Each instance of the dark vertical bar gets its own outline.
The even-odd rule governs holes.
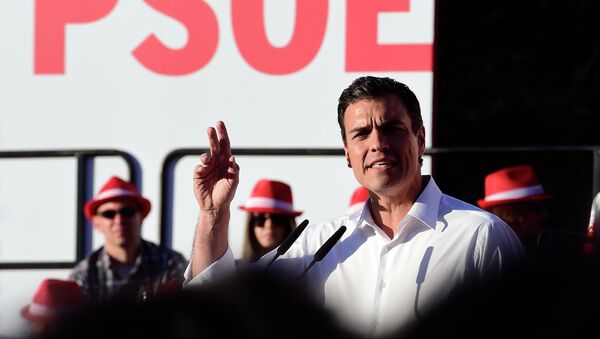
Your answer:
[[[440,0],[436,0],[434,7],[434,30],[433,53],[433,80],[432,101],[431,124],[431,131],[426,131],[431,137],[432,145],[425,145],[430,148],[438,146],[438,128],[437,124],[438,112],[439,83],[440,83],[438,71],[441,57],[441,54],[438,41],[440,34],[440,20],[439,16],[440,10]],[[436,163],[436,156],[431,156],[431,175],[435,177],[437,168]]]
[[[161,204],[160,227],[160,244],[167,247],[172,247],[173,221],[173,207],[174,185],[174,175],[176,164],[182,157],[176,153],[172,152],[164,160],[161,176]]]
[[[86,154],[76,154],[77,160],[77,210],[76,261],[82,260],[92,249],[92,229],[91,224],[86,218],[83,211],[83,207],[88,200],[92,198],[93,194],[93,160],[94,160],[93,156]]]
[[[134,157],[126,153],[123,153],[122,156],[128,166],[129,172],[129,181],[134,184],[140,193],[142,195],[142,173],[141,166],[138,160]]]

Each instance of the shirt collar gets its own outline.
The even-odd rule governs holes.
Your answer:
[[[435,229],[439,208],[439,204],[441,199],[442,193],[438,186],[430,175],[423,175],[422,179],[425,186],[423,190],[407,214],[419,220],[424,224],[432,229]]]
[[[439,208],[439,203],[441,199],[442,193],[438,186],[430,175],[423,175],[422,180],[425,187],[407,214],[408,215],[418,220],[431,229],[435,229],[436,225]],[[373,219],[368,207],[370,203],[370,197],[362,208],[357,224],[362,225],[367,224],[373,227],[377,227]]]

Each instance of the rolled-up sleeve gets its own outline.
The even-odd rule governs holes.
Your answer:
[[[230,276],[236,271],[235,262],[232,250],[229,246],[225,253],[216,261],[195,277],[192,277],[191,267],[192,263],[191,259],[186,269],[184,275],[184,286],[205,284],[220,280]]]

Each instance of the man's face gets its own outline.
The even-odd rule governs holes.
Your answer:
[[[141,238],[142,217],[138,205],[130,201],[125,200],[123,201],[114,201],[105,203],[99,206],[94,216],[92,221],[94,228],[104,234],[105,238],[105,243],[118,247],[126,247],[133,244],[137,244]]]
[[[353,170],[355,176],[358,182],[373,192],[388,195],[394,195],[405,190],[417,180],[421,181],[420,172],[419,157],[423,155],[425,147],[425,132],[422,126],[415,135],[412,129],[410,116],[401,100],[396,95],[388,95],[384,97],[358,101],[348,106],[344,115],[344,125],[346,136],[344,147],[346,158]]]

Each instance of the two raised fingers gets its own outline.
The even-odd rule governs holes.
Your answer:
[[[222,154],[227,159],[231,154],[230,143],[226,127],[222,121],[218,121],[216,127],[209,127],[207,130],[210,151],[209,156],[209,160],[217,155]]]

